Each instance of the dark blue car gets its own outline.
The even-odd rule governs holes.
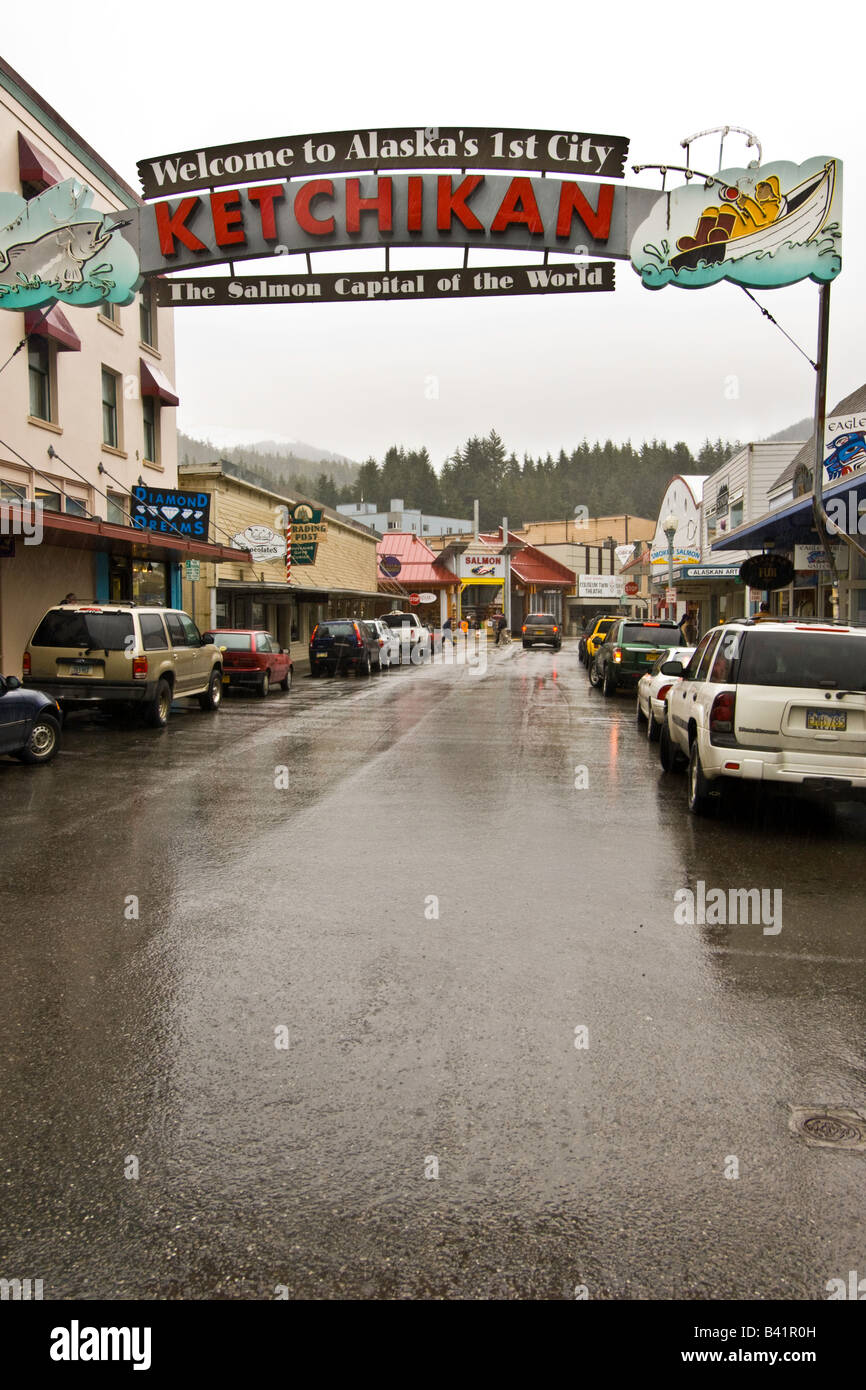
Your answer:
[[[17,677],[0,677],[0,754],[12,754],[24,763],[43,764],[51,761],[59,748],[62,717],[57,702],[41,691],[23,688]]]

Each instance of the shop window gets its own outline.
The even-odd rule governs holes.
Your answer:
[[[154,397],[145,395],[142,399],[143,430],[144,444],[144,460],[155,463],[159,462],[159,407]]]
[[[109,560],[109,598],[112,602],[133,600],[131,562],[128,556],[110,555]]]
[[[27,499],[27,490],[25,486],[11,483],[0,479],[0,502],[19,502]]]
[[[167,602],[167,568],[165,562],[141,561],[132,561],[132,597],[134,602],[145,605],[164,606]]]
[[[109,491],[107,495],[107,520],[111,523],[121,525],[125,525],[127,521],[126,508],[126,499],[125,495]]]
[[[54,393],[52,387],[53,369],[54,365],[51,345],[43,338],[37,335],[31,335],[28,340],[29,396],[29,412],[31,417],[48,422],[55,422],[54,409]]]
[[[263,603],[252,601],[251,606],[251,626],[257,628],[264,627],[265,621],[265,607]]]
[[[140,340],[142,344],[157,349],[157,315],[152,285],[145,285],[141,292],[139,303]]]
[[[102,383],[102,414],[103,444],[116,449],[120,448],[119,393],[118,391],[119,379],[117,374],[109,369],[103,367],[101,375]]]

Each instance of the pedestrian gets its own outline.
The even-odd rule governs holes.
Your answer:
[[[770,612],[769,604],[765,601],[760,604],[758,612],[755,616],[755,621],[767,621],[772,620],[772,616]]]
[[[76,594],[70,591],[60,602],[61,605],[72,604],[78,603],[79,601]]]
[[[496,640],[495,645],[498,646],[506,641],[507,620],[504,615],[500,615],[496,623]]]
[[[688,610],[680,621],[680,627],[683,646],[695,646],[696,626],[692,615]]]

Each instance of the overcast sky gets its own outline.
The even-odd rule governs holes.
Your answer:
[[[6,5],[0,45],[4,57],[137,189],[136,160],[197,146],[310,132],[409,125],[519,127],[618,134],[631,139],[626,182],[656,186],[656,176],[632,174],[631,163],[682,162],[682,137],[724,122],[756,131],[767,161],[834,154],[845,161],[843,269],[831,292],[830,404],[866,379],[861,343],[866,289],[863,97],[858,65],[863,48],[864,12],[845,6],[833,35],[814,5],[753,3],[743,23],[730,11],[624,3],[607,7],[552,3],[533,9],[446,0],[432,7],[396,3],[226,6],[152,0],[144,7],[100,6],[91,12],[46,0],[36,10]],[[397,444],[428,447],[436,467],[468,436],[495,428],[518,454],[570,449],[585,436],[637,441],[654,436],[698,445],[705,435],[757,439],[812,412],[814,371],[737,287],[724,283],[699,291],[646,291],[627,261],[618,261],[616,293],[483,301],[191,308],[175,313],[180,428],[223,444],[273,438],[303,440],[359,460]],[[818,288],[810,282],[760,296],[788,331],[815,357]],[[314,257],[315,269],[376,268],[380,252]],[[716,137],[692,147],[693,165],[715,171],[719,144]],[[725,165],[745,164],[752,156],[739,136],[728,137]],[[420,252],[393,254],[393,266],[423,265]],[[454,256],[438,252],[426,263],[449,264]]]

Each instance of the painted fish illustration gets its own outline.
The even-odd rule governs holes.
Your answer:
[[[5,249],[0,248],[0,284],[10,288],[33,287],[42,284],[61,290],[68,290],[84,283],[86,278],[84,268],[109,242],[114,232],[129,221],[107,225],[102,217],[94,221],[68,223],[29,241],[21,241]],[[102,288],[113,288],[113,282],[93,279]],[[112,266],[103,265],[92,268],[94,272],[108,272]]]

